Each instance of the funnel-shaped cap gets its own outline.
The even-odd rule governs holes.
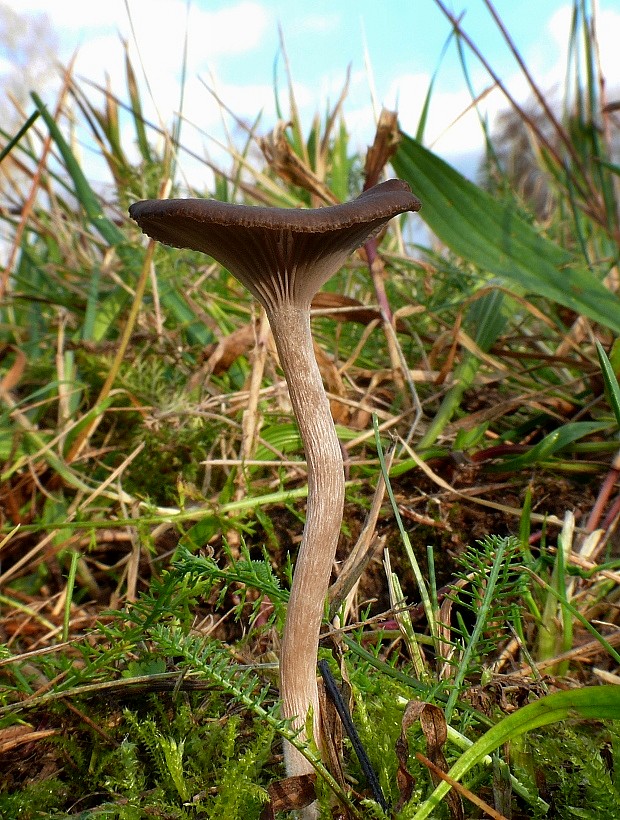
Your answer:
[[[168,245],[201,251],[220,262],[269,310],[284,302],[294,302],[301,306],[309,306],[312,297],[342,265],[349,254],[376,233],[393,217],[403,212],[419,210],[421,204],[404,181],[392,179],[367,190],[352,202],[316,209],[290,209],[230,204],[213,200],[191,199],[148,200],[135,203],[130,208],[130,215],[148,236]]]

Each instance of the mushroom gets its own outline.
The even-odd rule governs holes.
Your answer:
[[[344,499],[344,475],[341,450],[314,353],[310,325],[310,307],[313,296],[342,265],[349,254],[381,230],[392,217],[407,211],[418,211],[421,204],[404,181],[392,179],[370,188],[352,202],[315,209],[288,209],[232,204],[200,199],[146,200],[131,205],[129,213],[149,237],[169,245],[201,251],[218,261],[257,297],[267,314],[305,451],[308,468],[308,492],[306,521],[295,567],[281,648],[280,667],[280,690],[283,714],[303,734],[308,712],[312,709],[314,740],[322,750],[316,670],[319,635],[327,591],[342,520]],[[285,743],[285,759],[288,776],[312,773],[312,766],[291,744]]]

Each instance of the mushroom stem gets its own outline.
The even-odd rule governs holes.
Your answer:
[[[313,349],[309,308],[285,303],[268,310],[270,323],[305,451],[308,468],[308,495],[306,521],[295,567],[282,643],[280,663],[281,691],[284,717],[293,719],[292,726],[299,728],[304,726],[309,709],[313,709],[313,735],[318,747],[322,748],[316,670],[319,636],[326,595],[340,531],[344,501],[344,474],[341,451],[330,409]],[[286,769],[289,776],[313,772],[311,764],[288,742],[285,746]]]

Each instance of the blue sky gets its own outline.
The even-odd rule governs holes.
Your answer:
[[[210,85],[236,114],[249,123],[262,111],[261,132],[267,132],[276,120],[273,89],[274,62],[279,52],[279,25],[282,30],[302,116],[308,124],[314,113],[337,99],[350,65],[351,81],[345,111],[354,146],[362,148],[372,138],[375,115],[382,104],[399,110],[402,128],[414,132],[431,76],[438,70],[426,140],[457,166],[471,173],[483,140],[475,113],[462,116],[470,101],[454,44],[439,63],[451,27],[434,0],[211,0],[192,0],[188,14],[186,0],[110,0],[101,3],[66,0],[8,0],[7,4],[22,15],[45,14],[57,36],[60,60],[68,61],[77,50],[76,73],[102,83],[107,72],[114,92],[126,97],[121,40],[128,40],[136,67],[139,53],[153,96],[146,113],[169,124],[178,107],[182,49],[186,32],[189,40],[184,139],[194,150],[218,157],[216,141],[225,139],[220,110],[204,85]],[[543,89],[562,88],[565,67],[567,35],[572,4],[562,0],[494,0],[504,22]],[[463,25],[519,100],[526,100],[529,92],[482,0],[443,0],[457,14],[464,13]],[[620,75],[620,1],[598,0],[601,53],[610,86]],[[471,76],[478,92],[489,86],[489,79],[473,56],[469,58]],[[484,108],[491,120],[506,104],[495,91],[485,99]],[[278,78],[285,100],[285,77],[280,54]],[[46,97],[53,102],[53,86],[50,82]]]

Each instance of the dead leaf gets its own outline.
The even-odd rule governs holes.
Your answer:
[[[427,743],[427,756],[435,768],[442,772],[448,772],[448,766],[443,751],[443,747],[447,739],[447,726],[443,712],[439,707],[429,703],[418,701],[411,701],[407,704],[402,720],[401,733],[396,743],[396,751],[399,763],[397,778],[400,795],[396,810],[400,811],[411,798],[415,784],[415,780],[407,768],[409,752],[407,737],[407,731],[415,722],[419,721]],[[460,796],[452,789],[446,797],[451,816],[455,820],[464,820],[463,806]],[[430,767],[431,778],[436,786],[440,780],[436,771]]]
[[[323,680],[318,679],[319,706],[322,734],[329,770],[342,788],[346,791],[346,786],[343,767],[343,752],[342,748],[343,738],[342,724],[334,704],[326,694]]]
[[[285,134],[286,130],[291,124],[290,122],[280,121],[269,135],[259,139],[259,145],[269,165],[285,182],[302,188],[317,196],[327,204],[337,204],[338,200],[327,186],[303,161],[294,151]]]
[[[254,344],[256,336],[255,322],[249,322],[221,339],[217,344],[208,346],[205,351],[207,374],[213,374],[218,375],[227,371],[238,357],[247,353]]]
[[[18,383],[24,372],[27,360],[25,353],[13,345],[5,345],[0,348],[0,362],[2,362],[9,353],[14,353],[14,361],[0,381],[0,394],[11,391]]]
[[[364,188],[367,189],[377,184],[384,168],[396,151],[400,141],[400,134],[398,126],[398,114],[383,108],[380,114],[373,143],[367,152],[365,164],[365,181]]]
[[[316,774],[307,774],[283,779],[272,784],[268,788],[269,802],[264,808],[261,814],[261,820],[274,820],[276,813],[304,808],[316,800],[315,784]]]

